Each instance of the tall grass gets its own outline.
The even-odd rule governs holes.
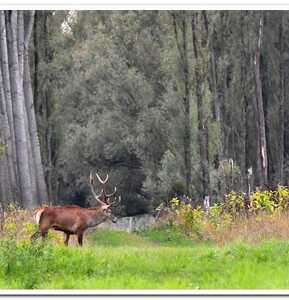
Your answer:
[[[262,242],[270,240],[283,240],[285,241],[289,239],[289,215],[288,211],[280,213],[271,215],[265,214],[260,214],[256,216],[250,216],[246,218],[239,218],[236,220],[229,226],[220,227],[220,228],[216,230],[211,228],[203,231],[203,237],[214,241],[220,245],[224,245],[233,241],[240,241],[252,244],[256,244]]]
[[[82,248],[74,246],[68,247],[53,244],[52,241],[31,243],[23,241],[5,240],[0,243],[0,288],[24,288],[28,289],[35,288],[65,288],[118,288],[122,289],[129,288],[173,288],[184,287],[182,280],[188,267],[187,260],[192,255],[193,247],[174,247],[160,246],[149,238],[150,234],[145,237],[124,232],[101,230],[92,235],[86,246]],[[202,250],[203,245],[194,245]]]
[[[216,203],[205,212],[202,207],[195,207],[190,203],[185,203],[174,197],[171,201],[172,210],[170,216],[170,222],[181,232],[185,234],[194,240],[209,240],[221,245],[235,241],[242,241],[248,243],[257,243],[271,239],[287,240],[289,236],[289,187],[278,186],[274,191],[269,190],[252,192],[247,200],[242,193],[231,192],[225,196],[222,202]]]
[[[1,221],[2,225],[2,229],[0,231],[0,240],[4,240],[25,241],[29,241],[32,234],[38,230],[38,226],[33,218],[33,212],[28,210],[22,209],[11,204],[8,208],[4,213],[3,219]],[[63,234],[52,230],[50,230],[48,234],[48,239],[52,239],[55,244],[62,244],[64,239]]]
[[[92,230],[85,235],[85,246],[81,248],[72,242],[69,247],[63,246],[63,235],[51,231],[46,242],[38,241],[31,243],[29,237],[37,228],[29,212],[14,208],[5,213],[4,227],[0,235],[0,288],[35,289],[211,289],[252,289],[289,288],[289,275],[287,266],[289,262],[289,214],[287,209],[254,212],[245,218],[242,214],[229,217],[219,209],[212,208],[211,215],[205,215],[201,209],[194,210],[186,205],[154,227],[135,233],[105,230]]]
[[[171,244],[170,241],[156,242],[151,238],[152,232],[143,232],[141,237],[135,234],[123,233],[121,241],[116,239],[116,232],[102,231],[97,233],[85,247],[81,248],[76,246],[66,247],[48,242],[40,242],[32,244],[23,241],[19,242],[6,240],[0,243],[0,288],[35,289],[212,289],[252,289],[289,288],[289,276],[287,266],[289,262],[289,242],[273,241],[252,245],[241,243],[234,243],[221,248],[211,244],[195,243],[184,245]],[[112,245],[104,244],[104,240],[112,241]]]

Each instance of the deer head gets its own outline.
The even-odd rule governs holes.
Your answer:
[[[108,181],[108,174],[107,174],[105,179],[102,179],[96,172],[96,177],[101,185],[101,190],[100,194],[97,194],[94,189],[94,185],[95,179],[91,171],[90,173],[89,182],[91,190],[92,193],[95,199],[101,206],[100,208],[106,216],[114,222],[116,222],[116,219],[113,215],[111,210],[112,206],[118,205],[120,203],[117,201],[111,201],[112,197],[116,194],[117,189],[115,187],[113,192],[109,194],[106,193],[106,185]]]

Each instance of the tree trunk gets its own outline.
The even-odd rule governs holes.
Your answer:
[[[245,28],[244,28],[246,20],[244,19],[247,12],[241,11],[241,18],[240,22],[241,28],[241,43],[242,47],[241,52],[241,56],[242,62],[241,67],[240,82],[243,101],[243,126],[244,132],[243,137],[244,141],[243,148],[243,156],[242,173],[244,180],[245,186],[244,190],[249,191],[249,184],[251,187],[251,182],[249,182],[251,177],[248,173],[249,168],[251,168],[252,164],[250,161],[250,157],[249,153],[250,148],[249,137],[250,128],[249,115],[249,101],[247,93],[246,79],[247,77],[246,73],[246,69],[250,64],[249,58],[247,52],[248,47],[245,42]]]
[[[284,179],[284,166],[285,158],[284,147],[284,143],[285,117],[285,109],[284,105],[285,93],[285,77],[283,57],[284,45],[283,38],[284,40],[283,31],[283,12],[280,13],[279,35],[280,53],[279,52],[280,58],[279,68],[280,70],[280,80],[279,113],[279,127],[280,125],[279,133],[280,131],[279,140],[279,183],[281,184],[285,184]]]
[[[27,36],[27,28],[31,29],[30,28],[31,19],[30,15],[35,13],[32,11],[27,11],[25,19],[24,11],[18,11],[17,24],[17,30],[18,60],[20,76],[21,80],[21,84],[24,90],[24,97],[26,101],[27,96],[24,79],[24,62],[26,53],[25,53],[28,46],[27,37],[29,40],[29,36]],[[36,173],[33,153],[33,146],[31,141],[30,132],[30,122],[28,114],[29,108],[26,102],[26,109],[24,109],[25,115],[25,130],[27,137],[26,136],[28,147],[28,152],[29,164],[31,183],[31,189],[34,200],[38,198],[37,192]],[[27,13],[28,15],[28,21],[27,18]],[[33,17],[32,20],[33,23]]]
[[[1,189],[1,200],[3,201],[9,199],[13,199],[13,183],[15,184],[13,173],[14,168],[13,163],[12,148],[9,124],[7,117],[7,112],[5,99],[5,95],[3,87],[3,81],[1,67],[0,70],[0,170],[1,184],[2,182]]]
[[[39,72],[39,66],[41,63],[50,64],[52,60],[53,52],[50,42],[48,22],[48,18],[51,12],[47,11],[36,11],[33,34],[34,50],[34,66],[33,79],[34,105],[36,112],[38,132],[39,132],[39,140],[41,148],[41,154],[45,172],[44,173],[49,197],[53,197],[53,169],[54,167],[53,156],[56,152],[54,148],[54,143],[52,142],[53,136],[53,129],[54,125],[51,121],[51,114],[53,110],[53,96],[51,88],[51,81],[47,85],[47,79],[49,75],[45,74]],[[46,88],[41,88],[41,82],[46,81]]]
[[[258,144],[257,142],[258,147],[257,158],[259,161],[259,168],[260,166],[259,175],[259,183],[261,187],[267,186],[268,182],[268,164],[267,151],[266,136],[265,121],[263,104],[262,87],[262,80],[260,71],[261,55],[261,51],[263,31],[263,11],[261,14],[259,24],[259,31],[254,63],[255,65],[255,73],[256,93],[255,110],[255,114],[257,125],[257,133],[256,131],[257,136]]]
[[[0,10],[0,46],[1,44],[0,50],[2,78],[2,85],[4,94],[3,95],[3,101],[6,103],[3,103],[7,115],[7,119],[9,126],[9,136],[8,155],[10,156],[9,160],[12,161],[12,166],[10,165],[11,182],[12,192],[13,192],[12,196],[15,200],[19,198],[20,192],[18,187],[17,170],[17,163],[15,143],[15,139],[14,122],[11,91],[11,87],[9,69],[8,53],[7,36],[6,24],[5,17],[5,12]]]
[[[188,52],[187,47],[187,27],[186,12],[182,12],[180,24],[181,30],[181,41],[179,40],[178,33],[178,25],[177,18],[175,14],[173,14],[174,27],[175,37],[178,48],[181,61],[182,71],[183,75],[184,87],[183,103],[184,107],[184,136],[183,140],[184,150],[184,158],[185,174],[186,192],[187,196],[191,194],[191,182],[192,178],[191,171],[192,166],[191,157],[191,121],[190,102],[189,79]]]
[[[28,43],[32,30],[33,19],[34,15],[30,12],[29,20],[28,22],[27,29],[25,32],[24,57],[24,89],[26,109],[28,118],[29,131],[32,149],[32,158],[33,162],[32,166],[36,176],[36,180],[38,201],[41,203],[47,200],[47,193],[41,157],[39,140],[38,136],[36,120],[33,99],[33,95],[31,82],[29,62]]]
[[[196,27],[198,19],[198,13],[195,13],[191,20],[193,43],[193,50],[195,59],[194,74],[197,104],[198,116],[198,137],[200,156],[201,175],[202,189],[202,199],[210,195],[210,177],[209,172],[208,133],[208,116],[205,115],[205,111],[202,92],[202,84],[205,78],[207,79],[206,75],[204,76],[200,73],[199,48],[197,36],[197,31]],[[206,44],[203,38],[203,48]],[[206,33],[203,35],[208,37]]]
[[[212,54],[211,55],[211,74],[212,84],[213,104],[213,114],[214,118],[218,125],[219,135],[218,151],[217,156],[218,156],[217,160],[219,161],[223,160],[223,133],[222,126],[221,113],[220,92],[218,86],[218,76],[216,68],[217,62],[217,56],[216,51],[213,47],[211,50]]]
[[[17,19],[17,37],[18,55],[18,60],[20,75],[21,80],[23,85],[23,79],[24,61],[24,15],[23,11],[19,10],[18,12]]]
[[[10,68],[11,72],[10,75],[11,77],[13,105],[13,113],[15,125],[15,137],[17,160],[19,175],[19,183],[23,200],[23,204],[26,208],[30,209],[36,206],[36,202],[33,198],[30,173],[29,160],[28,145],[27,136],[25,128],[25,100],[22,83],[18,58],[17,29],[17,15],[18,15],[17,11],[11,11],[9,19],[11,38]]]

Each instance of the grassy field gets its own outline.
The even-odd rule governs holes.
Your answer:
[[[84,247],[80,248],[73,245],[67,248],[55,244],[51,241],[44,243],[40,242],[33,244],[26,242],[0,241],[0,288],[35,289],[258,289],[289,289],[289,275],[288,271],[289,255],[289,242],[270,241],[253,246],[235,243],[222,247],[218,247],[212,244],[203,242],[197,243],[184,238],[169,228],[161,230],[152,229],[138,234],[103,230],[99,230],[89,236]]]

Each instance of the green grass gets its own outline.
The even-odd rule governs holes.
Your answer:
[[[50,242],[31,244],[27,242],[0,241],[0,288],[35,289],[258,289],[289,289],[288,265],[289,261],[289,242],[270,241],[254,246],[242,244],[232,244],[222,248],[206,243],[199,243],[191,241],[168,227],[162,230],[150,229],[137,234],[131,234],[123,232],[100,230],[90,236],[83,248],[73,246],[67,247],[54,245]]]

